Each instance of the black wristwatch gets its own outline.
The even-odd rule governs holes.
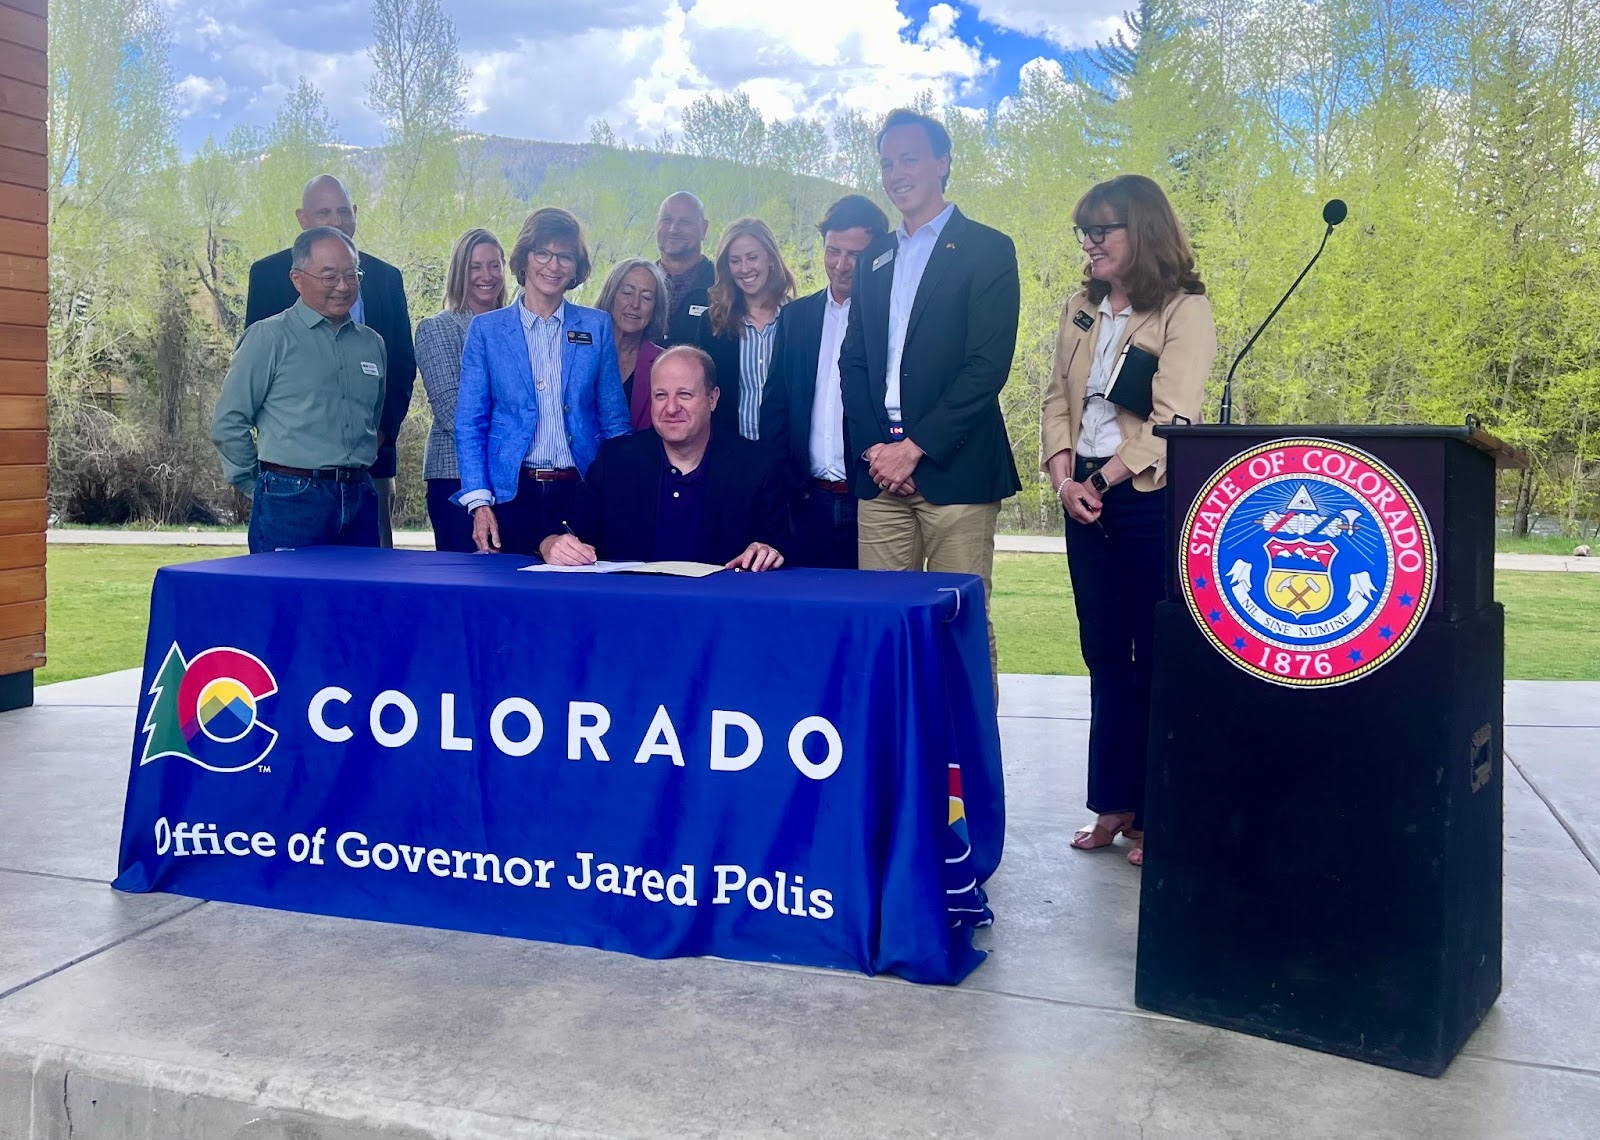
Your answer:
[[[1102,496],[1106,494],[1109,489],[1109,485],[1101,470],[1095,470],[1086,481],[1089,486]]]

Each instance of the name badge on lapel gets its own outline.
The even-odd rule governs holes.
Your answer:
[[[580,345],[592,345],[593,341],[592,335],[588,332],[584,331],[569,331],[566,335],[569,343]]]
[[[366,361],[362,361],[361,366],[364,374],[375,377],[380,375],[381,371],[378,365],[374,362]]]
[[[688,308],[688,314],[692,317],[698,317],[704,314],[707,310],[708,306],[704,305],[690,305]]]
[[[892,261],[895,255],[895,249],[890,249],[879,255],[871,264],[871,270],[875,271]]]
[[[1095,319],[1088,311],[1079,311],[1073,318],[1073,323],[1082,330],[1087,332],[1093,327]]]

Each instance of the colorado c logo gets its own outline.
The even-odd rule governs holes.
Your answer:
[[[1427,520],[1406,484],[1374,456],[1335,441],[1306,438],[1275,441],[1240,454],[1226,462],[1198,494],[1181,531],[1183,594],[1194,619],[1213,645],[1236,666],[1266,681],[1297,688],[1347,684],[1392,660],[1418,630],[1431,600],[1436,574],[1435,544]]]
[[[184,759],[213,772],[234,772],[249,769],[261,762],[275,745],[279,734],[260,720],[259,703],[277,692],[276,680],[261,660],[246,651],[224,647],[209,648],[186,662],[178,645],[174,643],[149,690],[153,700],[142,727],[147,737],[140,765],[168,756]]]

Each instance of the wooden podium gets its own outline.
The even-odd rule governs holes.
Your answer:
[[[1157,612],[1136,1002],[1142,1008],[1426,1075],[1440,1075],[1498,997],[1501,981],[1503,611],[1493,597],[1494,469],[1523,460],[1475,427],[1194,426],[1158,428],[1168,443],[1169,592]]]

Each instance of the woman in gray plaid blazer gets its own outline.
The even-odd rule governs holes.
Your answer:
[[[443,311],[418,323],[415,340],[417,364],[433,414],[433,423],[425,446],[424,474],[427,484],[427,508],[438,551],[474,552],[470,514],[449,500],[461,489],[454,432],[462,352],[471,320],[477,314],[504,307],[507,301],[503,246],[493,234],[481,227],[464,232],[453,247],[447,276]]]

